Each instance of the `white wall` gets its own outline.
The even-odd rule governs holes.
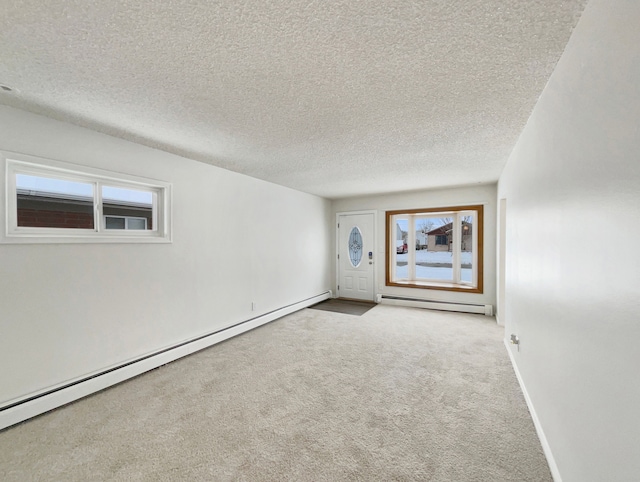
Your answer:
[[[429,190],[373,196],[347,198],[333,201],[332,208],[334,213],[333,236],[335,241],[335,213],[365,210],[377,210],[376,250],[377,254],[376,267],[377,288],[375,293],[439,301],[495,305],[496,299],[495,287],[496,283],[495,267],[496,243],[496,185],[492,184],[435,190]],[[431,208],[471,204],[484,204],[484,292],[479,294],[389,286],[385,286],[385,212],[389,210]],[[333,283],[335,291],[336,254],[334,240],[333,253]]]
[[[0,149],[162,180],[173,184],[173,244],[98,244],[0,245],[0,403],[100,370],[191,338],[220,329],[330,290],[331,211],[327,200],[36,115],[0,105]],[[257,310],[251,311],[251,302],[256,302]]]
[[[640,231],[640,15],[640,3],[636,0],[591,0],[511,156],[499,182],[499,198],[507,199],[506,242],[506,335],[517,333],[521,340],[520,352],[510,348],[563,480],[569,482],[640,480],[640,350],[636,342],[640,337]]]

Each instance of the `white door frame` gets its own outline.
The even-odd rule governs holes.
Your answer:
[[[499,198],[498,203],[498,222],[497,257],[497,307],[496,322],[500,325],[504,326],[506,321],[506,300],[505,296],[506,286],[506,240],[507,198]]]
[[[340,216],[350,215],[369,214],[373,214],[373,259],[374,263],[373,276],[373,286],[374,300],[377,299],[377,279],[378,267],[377,269],[378,260],[377,237],[378,239],[377,222],[378,214],[377,210],[364,210],[360,211],[336,212],[335,226],[335,236],[336,240],[335,245],[335,260],[336,264],[335,281],[335,285],[336,289],[334,298],[338,298],[338,289],[340,273],[339,261],[338,256],[340,243],[338,225]]]

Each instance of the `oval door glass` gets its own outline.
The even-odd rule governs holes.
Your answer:
[[[358,267],[361,262],[362,258],[362,246],[363,248],[362,235],[360,229],[356,226],[351,229],[348,244],[350,261],[353,267]]]

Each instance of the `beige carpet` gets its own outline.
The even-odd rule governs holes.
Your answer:
[[[385,306],[378,306],[360,317],[307,309],[0,433],[0,481],[54,480],[58,481],[119,480],[264,480],[329,481],[337,480],[388,481],[548,481],[552,479],[502,341],[502,329],[489,317]]]

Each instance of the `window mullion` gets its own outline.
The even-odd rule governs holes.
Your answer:
[[[152,229],[159,233],[163,232],[164,228],[164,221],[160,224],[160,218],[164,219],[164,211],[160,207],[162,204],[160,195],[157,191],[153,193],[152,200]]]
[[[411,215],[408,217],[407,248],[407,254],[408,272],[408,276],[410,280],[416,280],[415,247],[415,216]]]
[[[396,238],[396,232],[397,216],[392,216],[388,225],[387,228],[389,231],[388,233],[389,241],[388,245],[389,251],[387,254],[389,258],[390,262],[388,264],[387,268],[389,275],[389,280],[392,282],[396,282],[398,278],[396,274],[397,259]]]
[[[95,231],[99,233],[103,232],[103,220],[102,197],[102,190],[100,181],[94,181],[94,214],[95,212],[94,223]]]
[[[459,211],[453,214],[453,221],[452,226],[453,230],[452,255],[452,259],[453,283],[460,284],[461,270],[460,264],[461,254],[461,217]]]
[[[474,286],[477,286],[478,282],[478,232],[479,228],[478,217],[478,213],[476,210],[473,214],[472,237],[472,281]]]

